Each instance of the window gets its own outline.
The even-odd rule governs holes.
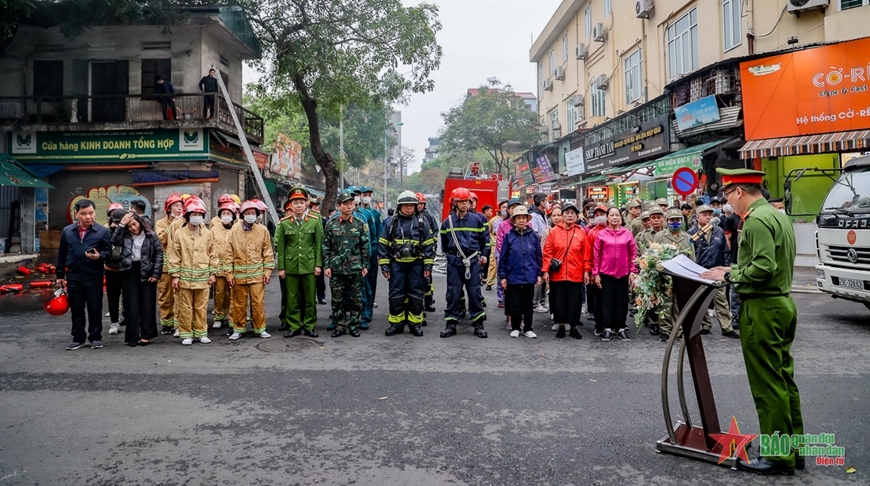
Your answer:
[[[559,122],[559,112],[558,107],[550,112],[550,127],[551,139],[555,139],[557,136],[557,131],[559,132],[559,136],[561,136],[561,130],[556,128]]]
[[[626,97],[626,104],[639,100],[642,96],[643,77],[642,72],[642,53],[640,48],[626,58],[624,62],[625,83]]]
[[[145,96],[154,94],[156,82],[156,77],[160,76],[171,82],[171,59],[142,59],[141,64],[141,94]]]
[[[552,48],[548,55],[549,65],[549,71],[550,75],[554,75],[556,66],[555,63],[555,50],[553,49]]]
[[[605,17],[609,17],[611,15],[612,11],[612,0],[604,0],[604,11]]]
[[[576,123],[575,112],[575,108],[573,104],[573,98],[569,98],[566,102],[566,132],[570,132],[574,131]]]
[[[699,53],[697,15],[697,9],[695,7],[667,28],[667,34],[669,78],[673,79],[683,74],[691,72],[699,67]]]
[[[567,62],[569,53],[568,40],[568,34],[564,33],[562,37],[562,55],[563,53],[562,60]]]
[[[41,101],[57,100],[63,97],[63,81],[64,77],[63,68],[63,61],[47,61],[33,60],[33,96]]]
[[[597,79],[591,83],[590,88],[591,108],[591,116],[596,117],[601,117],[606,116],[606,89],[599,89],[599,80]]]
[[[542,60],[538,64],[538,97],[541,98],[543,97],[543,86],[545,77],[544,74],[544,64]]]
[[[585,31],[586,37],[590,37],[592,32],[592,25],[591,6],[587,6],[584,13]]]
[[[867,6],[870,5],[870,0],[840,0],[840,10],[846,10],[863,6]]]
[[[724,50],[727,51],[741,44],[741,0],[723,0],[723,22]]]

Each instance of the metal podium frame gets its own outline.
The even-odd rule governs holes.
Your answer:
[[[711,285],[688,279],[664,270],[673,280],[673,295],[681,310],[667,343],[662,364],[661,390],[663,412],[668,435],[655,443],[657,452],[673,454],[720,464],[722,447],[710,434],[720,434],[721,430],[700,332],[703,318],[717,291],[726,284]],[[684,337],[680,344],[677,368],[677,390],[683,420],[675,427],[671,417],[668,396],[668,375],[672,353],[678,331],[682,327]],[[693,424],[686,401],[684,381],[684,363],[687,353],[701,419],[701,426]],[[721,464],[736,469],[738,460],[735,452]]]

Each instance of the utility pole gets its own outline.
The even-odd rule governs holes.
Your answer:
[[[343,122],[343,104],[340,108],[340,148],[339,161],[340,159],[340,188],[342,191],[345,187],[344,183],[345,179],[344,170],[345,172],[344,162],[345,158],[344,151]]]
[[[384,160],[384,187],[383,200],[384,210],[387,211],[387,190],[388,176],[389,154],[389,144],[388,142],[389,130],[385,128],[384,135],[384,145],[385,149]]]

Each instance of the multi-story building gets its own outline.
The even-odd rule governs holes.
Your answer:
[[[424,164],[434,159],[438,156],[440,149],[441,143],[441,139],[438,137],[428,137],[429,146],[425,148],[424,152],[425,152],[423,160]]]
[[[240,105],[242,90],[242,61],[260,57],[260,46],[244,13],[236,7],[202,7],[179,10],[180,21],[165,35],[158,25],[89,25],[82,34],[70,40],[60,32],[53,5],[42,4],[32,17],[21,22],[13,39],[1,48],[0,71],[8,74],[0,79],[0,123],[3,127],[0,153],[5,153],[53,186],[52,190],[38,189],[23,206],[24,216],[36,216],[22,218],[22,245],[25,252],[34,250],[33,234],[40,234],[43,249],[52,247],[61,229],[72,221],[72,205],[81,197],[95,200],[99,223],[103,221],[109,203],[120,202],[127,206],[135,199],[146,201],[152,219],[162,217],[163,202],[172,191],[200,195],[214,215],[219,194],[234,193],[244,196],[249,165],[240,148],[241,140],[231,115],[236,114],[262,168],[267,157],[258,151],[263,139],[263,119]],[[222,96],[205,96],[199,84],[212,66],[223,79],[233,103],[227,103]],[[158,77],[175,86],[175,112],[167,107],[167,98],[154,95]]]
[[[866,0],[810,0],[802,3],[789,0],[630,0],[563,0],[530,49],[530,61],[537,65],[539,112],[544,144],[523,157],[533,164],[545,157],[562,177],[559,186],[579,186],[578,198],[594,195],[619,202],[632,195],[674,196],[665,179],[683,165],[699,170],[703,189],[715,192],[714,166],[742,166],[744,138],[740,63],[777,53],[805,49],[815,45],[851,40],[870,35],[870,9]],[[713,112],[708,119],[687,124],[686,117],[698,116],[705,110]],[[675,120],[674,109],[683,116]]]

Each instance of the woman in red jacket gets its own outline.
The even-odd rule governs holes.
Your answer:
[[[584,283],[589,283],[591,267],[591,244],[585,230],[576,224],[580,212],[574,204],[568,203],[562,207],[562,223],[550,230],[543,252],[543,268],[544,280],[550,282],[550,290],[552,298],[552,310],[554,320],[559,326],[556,337],[565,338],[565,325],[570,324],[570,336],[575,339],[583,339],[577,328],[580,324],[582,296]]]

